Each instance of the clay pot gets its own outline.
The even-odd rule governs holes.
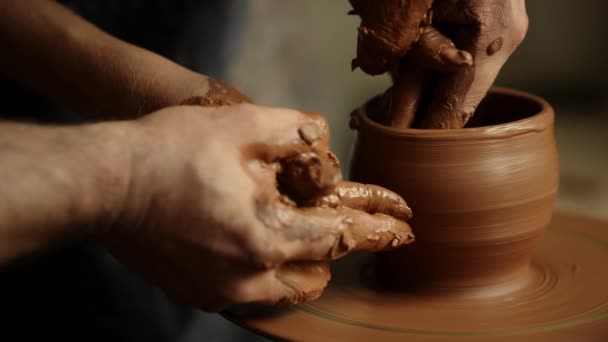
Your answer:
[[[511,291],[524,286],[531,269],[531,256],[537,242],[550,222],[558,183],[558,159],[554,134],[554,110],[544,99],[518,91],[503,89],[493,89],[480,106],[469,128],[450,130],[394,129],[377,123],[374,118],[385,113],[367,113],[364,108],[354,114],[353,122],[358,134],[353,153],[351,177],[355,181],[378,184],[395,191],[404,197],[415,214],[410,222],[416,237],[416,242],[395,252],[379,256],[378,273],[385,282],[400,287],[414,287],[431,291],[444,290],[448,293],[472,293],[476,295],[495,295]]]

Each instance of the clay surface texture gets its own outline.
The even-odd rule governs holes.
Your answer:
[[[399,250],[376,255],[362,254],[346,257],[332,265],[333,279],[325,293],[316,301],[291,308],[262,313],[255,308],[243,311],[238,308],[226,313],[228,318],[255,331],[289,340],[335,341],[339,340],[372,341],[605,341],[608,337],[608,274],[601,269],[608,258],[608,223],[565,214],[553,214],[553,202],[557,189],[558,167],[553,128],[553,111],[550,105],[540,98],[513,90],[494,89],[481,104],[470,128],[457,130],[397,129],[379,124],[373,119],[384,114],[364,109],[355,114],[352,125],[359,131],[353,157],[352,179],[384,185],[407,197],[413,211],[411,220],[416,242]],[[334,196],[341,197],[339,190],[323,200],[330,206]],[[408,218],[410,213],[404,208],[394,216]],[[364,199],[356,199],[373,208],[380,204]],[[375,189],[354,191],[365,194]]]
[[[502,294],[480,292],[455,294],[453,289],[445,293],[435,292],[431,293],[385,289],[375,278],[376,262],[371,255],[363,255],[348,257],[332,266],[334,278],[323,296],[314,302],[282,310],[261,311],[257,308],[242,309],[236,308],[224,314],[230,320],[265,335],[293,341],[411,341],[415,342],[472,341],[510,342],[541,341],[606,341],[608,334],[608,274],[602,270],[608,259],[608,222],[598,221],[573,215],[556,214],[547,232],[532,257],[526,280],[513,290]],[[404,273],[408,270],[394,270]]]

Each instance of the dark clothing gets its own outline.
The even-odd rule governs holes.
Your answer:
[[[245,19],[247,0],[110,0],[63,0],[62,3],[83,17],[114,36],[162,55],[195,71],[221,79],[225,79],[227,66],[237,52],[241,27]],[[54,123],[79,120],[78,115],[55,105],[49,100],[24,87],[19,86],[18,82],[0,78],[0,97],[2,101],[0,116],[13,119],[31,118],[40,122]],[[2,53],[11,53],[9,48]],[[40,58],[40,63],[45,63],[44,58]]]

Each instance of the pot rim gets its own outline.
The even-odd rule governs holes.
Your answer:
[[[452,129],[431,129],[409,128],[395,128],[377,123],[370,118],[366,113],[367,103],[355,111],[355,115],[360,119],[361,125],[355,129],[360,131],[364,128],[386,135],[401,137],[407,137],[427,139],[460,139],[501,138],[510,137],[533,132],[541,132],[553,126],[554,120],[554,110],[547,100],[524,91],[509,88],[499,87],[494,87],[490,89],[489,94],[500,94],[519,98],[534,103],[541,108],[538,112],[526,118],[495,125],[491,125],[479,127]]]

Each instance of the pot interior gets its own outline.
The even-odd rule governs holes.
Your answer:
[[[474,115],[468,122],[465,128],[471,128],[498,125],[529,118],[543,111],[543,103],[536,100],[532,97],[524,96],[521,94],[500,88],[493,88],[486,96],[479,105]],[[371,99],[367,105],[367,114],[370,119],[379,124],[386,125],[387,123],[386,113],[373,109],[381,108],[380,101],[382,100],[378,96]]]
[[[527,97],[514,96],[511,94],[503,92],[490,92],[479,105],[474,115],[465,126],[466,128],[487,126],[503,124],[528,118],[537,114],[543,110],[542,104]]]

